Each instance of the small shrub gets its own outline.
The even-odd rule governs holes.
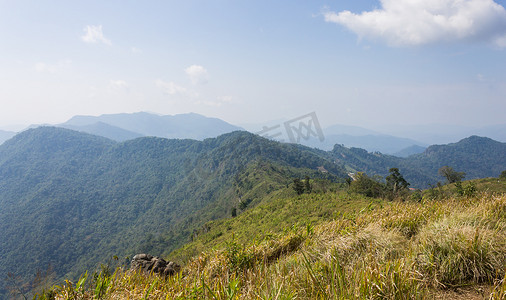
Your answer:
[[[255,263],[256,259],[254,255],[248,251],[245,245],[241,245],[235,240],[230,242],[226,244],[225,254],[228,267],[230,271],[237,273],[246,269],[253,267]]]
[[[416,190],[412,192],[409,197],[410,201],[417,202],[421,202],[423,198],[423,194],[420,190]]]
[[[456,194],[461,197],[465,197],[470,198],[475,197],[477,193],[477,189],[474,183],[472,182],[470,182],[464,186],[463,186],[461,182],[457,182],[455,183],[456,189]]]

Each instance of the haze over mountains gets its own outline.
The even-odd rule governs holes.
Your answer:
[[[76,116],[59,126],[98,135],[104,136],[117,141],[122,141],[143,136],[152,136],[168,138],[191,139],[200,140],[243,129],[216,118],[210,118],[194,113],[174,115],[159,115],[143,112],[130,114],[112,114],[97,116]]]
[[[16,132],[0,130],[0,145],[7,140],[11,138],[15,135],[16,135]]]
[[[429,145],[454,143],[473,135],[488,137],[501,142],[506,142],[506,124],[501,124],[481,127],[465,126],[454,126],[441,124],[421,125],[416,126],[400,124],[379,126],[373,130],[357,126],[353,126],[340,124],[337,124],[322,128],[325,138],[323,142],[316,140],[301,140],[300,142],[305,145],[325,150],[332,150],[335,144],[365,149],[370,152],[380,152],[384,154],[389,154],[401,157],[406,157],[413,154],[422,153]],[[286,120],[269,121],[264,124],[244,124],[242,126],[251,132],[259,132],[263,126],[272,126],[278,124],[283,124]]]
[[[458,141],[472,135],[484,136],[506,143],[506,124],[479,128],[456,126],[433,125],[419,126],[386,126],[373,130],[357,126],[336,124],[322,129],[325,139],[321,141],[317,139],[300,139],[300,143],[307,146],[329,151],[337,144],[349,147],[361,148],[371,152],[379,152],[400,157],[421,153],[431,144],[444,144]],[[117,141],[124,141],[144,136],[154,136],[158,137],[202,140],[245,128],[252,133],[259,132],[264,125],[283,124],[283,120],[274,121],[263,124],[246,124],[240,127],[216,118],[211,118],[193,113],[174,115],[160,115],[144,112],[133,113],[109,114],[98,116],[76,116],[64,123],[55,125],[61,127],[101,136]],[[0,131],[0,144],[15,135],[15,131]]]

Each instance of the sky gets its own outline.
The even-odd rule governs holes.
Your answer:
[[[291,0],[269,1],[224,0],[146,1],[122,0],[98,1],[0,0],[0,127],[15,124],[61,123],[76,115],[95,115],[144,111],[169,115],[192,112],[222,119],[233,124],[260,123],[270,120],[288,119],[315,112],[322,125],[343,124],[372,128],[387,124],[413,125],[438,124],[481,126],[506,123],[506,1],[476,0],[385,0],[379,1]]]

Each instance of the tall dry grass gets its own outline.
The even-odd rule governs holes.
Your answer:
[[[87,286],[78,288],[70,282],[53,289],[57,299],[90,299],[98,297],[104,299],[424,299],[435,297],[439,292],[477,284],[489,286],[491,291],[486,297],[490,299],[506,299],[506,196],[484,195],[471,198],[455,198],[417,203],[397,202],[381,207],[370,207],[351,217],[343,217],[318,226],[289,231],[262,241],[256,241],[243,245],[232,240],[222,249],[202,253],[189,261],[180,274],[169,278],[162,278],[152,274],[148,275],[119,269],[101,284],[102,294],[97,295],[97,282],[89,281]]]

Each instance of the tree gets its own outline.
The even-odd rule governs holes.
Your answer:
[[[300,179],[299,178],[295,178],[294,180],[293,178],[293,184],[294,182],[293,188],[297,194],[298,195],[302,195],[300,194],[304,193],[304,185]]]
[[[350,191],[358,193],[370,197],[379,197],[383,195],[384,189],[384,184],[368,176],[363,172],[358,172],[355,176],[355,180],[351,182]]]
[[[501,179],[506,179],[506,170],[502,171],[499,177]]]
[[[465,172],[458,172],[452,169],[454,168],[448,166],[444,166],[440,168],[438,172],[439,174],[440,175],[446,178],[448,183],[453,183],[460,182],[465,176]]]
[[[304,188],[307,193],[311,193],[312,191],[312,187],[310,183],[310,179],[309,176],[306,175],[305,177]]]
[[[398,168],[392,168],[389,170],[390,174],[386,178],[386,183],[387,189],[393,193],[394,197],[397,195],[398,191],[405,189],[407,189],[410,184],[406,181],[400,173]]]

